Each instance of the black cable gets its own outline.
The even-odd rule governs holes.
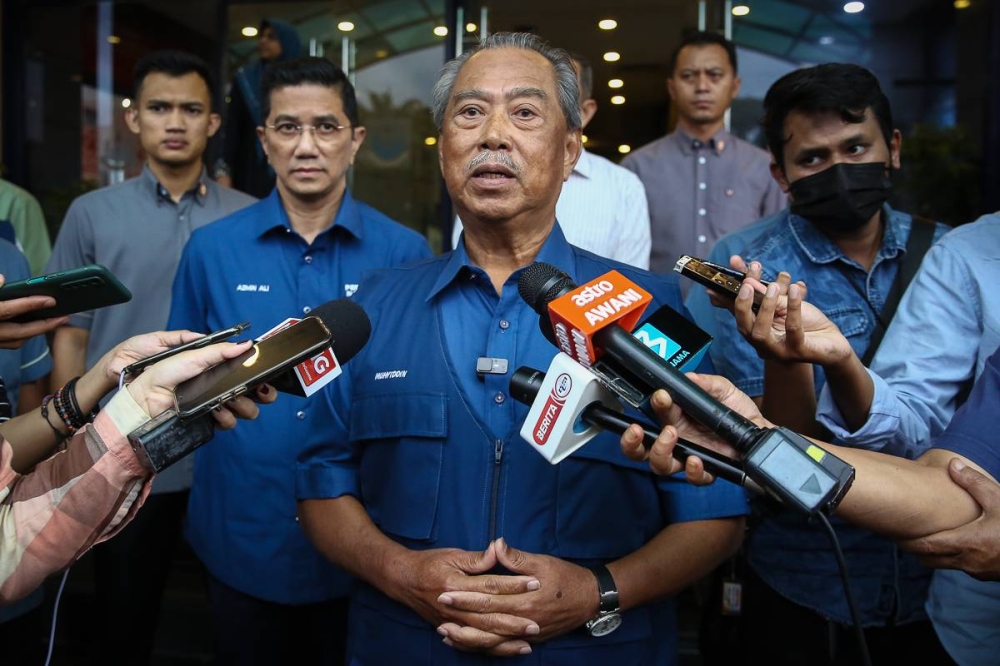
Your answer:
[[[863,666],[872,666],[872,664],[861,621],[850,584],[847,566],[834,529],[825,514],[818,512],[816,514],[825,528],[831,540],[840,573],[852,620],[858,647],[862,657]]]

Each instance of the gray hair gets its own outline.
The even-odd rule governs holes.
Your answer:
[[[444,114],[459,72],[472,55],[481,51],[497,49],[517,49],[533,51],[543,56],[552,64],[555,75],[558,100],[569,129],[581,128],[581,118],[579,106],[579,85],[575,69],[569,56],[564,50],[550,46],[543,40],[533,34],[499,32],[490,35],[481,41],[478,46],[449,61],[443,66],[439,79],[434,87],[432,95],[432,108],[435,125],[440,130],[443,124]]]

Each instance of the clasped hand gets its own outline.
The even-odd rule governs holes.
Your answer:
[[[497,539],[481,553],[450,549],[411,552],[403,568],[404,601],[437,629],[446,644],[460,651],[485,653],[494,656],[516,656],[531,653],[531,643],[539,643],[577,628],[596,615],[599,602],[595,578],[589,570],[557,558],[527,553],[508,546],[503,539]],[[513,575],[487,574],[498,566],[509,570]]]

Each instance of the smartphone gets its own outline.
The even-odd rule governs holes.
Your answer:
[[[122,373],[126,375],[136,375],[147,367],[181,352],[193,349],[197,349],[226,340],[237,335],[250,328],[250,322],[243,322],[232,327],[214,332],[197,339],[163,351],[138,361],[123,368]]]
[[[39,295],[53,297],[56,301],[55,306],[25,313],[10,320],[20,323],[62,316],[123,303],[131,300],[131,292],[106,268],[98,264],[93,264],[85,266],[5,284],[0,289],[0,301],[4,301]]]
[[[331,333],[322,320],[316,317],[307,317],[299,322],[279,332],[256,343],[244,354],[217,365],[177,386],[175,390],[176,409],[182,419],[194,418],[237,396],[291,368],[300,362],[317,354],[330,345]]]
[[[727,267],[687,255],[682,255],[675,265],[674,270],[684,276],[709,288],[715,293],[735,301],[746,274]],[[755,290],[753,294],[753,302],[751,306],[753,312],[758,313],[764,294]],[[769,284],[761,281],[765,287]]]

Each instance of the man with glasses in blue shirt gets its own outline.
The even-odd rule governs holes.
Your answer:
[[[174,286],[170,325],[198,331],[216,330],[250,319],[257,336],[289,317],[302,317],[327,300],[351,296],[366,271],[408,263],[431,255],[424,237],[352,198],[346,176],[364,139],[353,88],[342,71],[322,58],[306,58],[270,66],[262,79],[263,126],[256,131],[278,182],[269,197],[196,233],[186,247]],[[334,417],[322,401],[291,397],[281,399],[282,409],[236,437],[218,433],[215,445],[199,450],[185,535],[209,572],[209,590],[219,664],[265,664],[286,662],[288,653],[304,654],[303,663],[342,663],[350,577],[328,563],[307,541],[296,520],[294,471],[297,454],[315,437],[322,434]]]

